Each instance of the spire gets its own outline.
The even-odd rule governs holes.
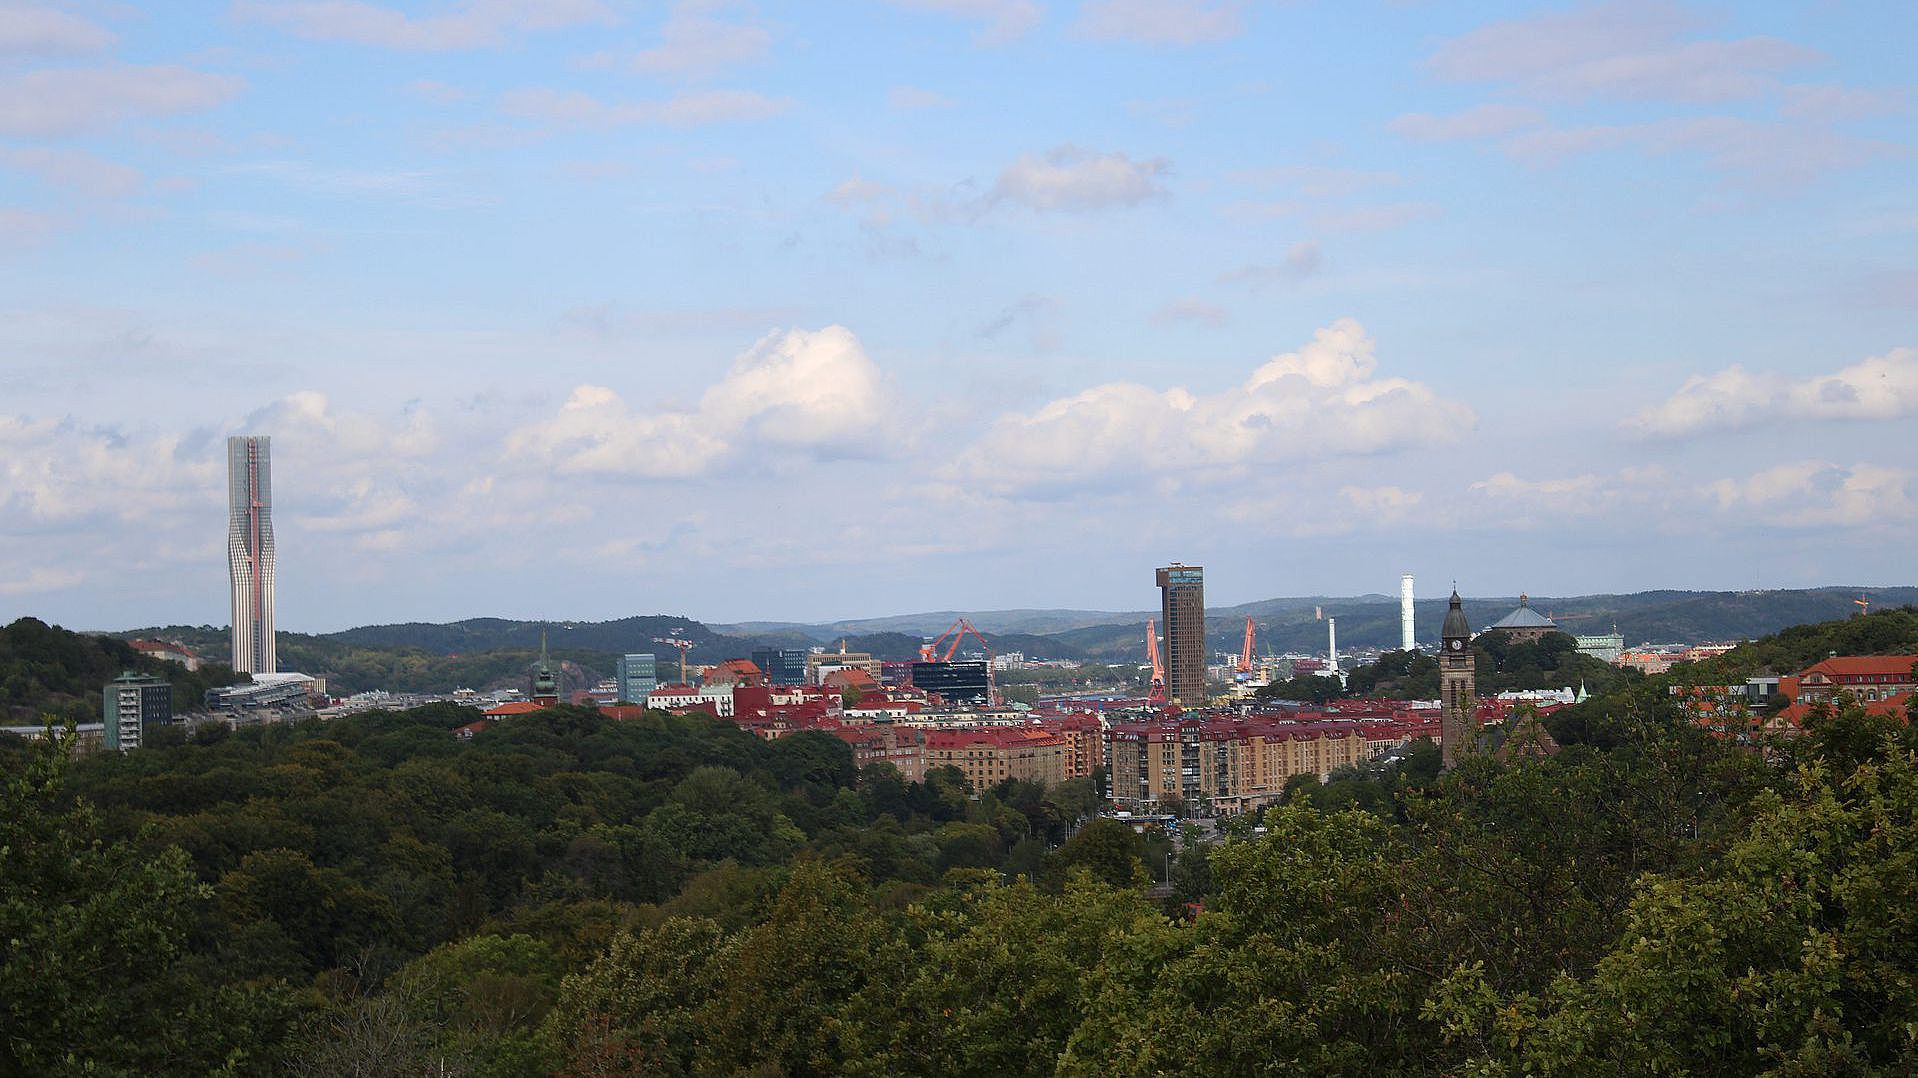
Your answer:
[[[1442,627],[1441,638],[1446,639],[1460,638],[1469,639],[1471,632],[1468,622],[1462,608],[1462,601],[1455,587],[1449,599],[1449,608]]]
[[[541,636],[541,648],[540,657],[535,669],[532,685],[534,702],[557,702],[558,694],[558,684],[551,667],[548,656],[547,633],[543,630]]]

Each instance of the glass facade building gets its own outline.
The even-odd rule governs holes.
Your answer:
[[[989,704],[991,687],[989,665],[986,661],[922,662],[912,663],[911,678],[914,687],[929,694],[937,694],[948,706],[985,706]]]
[[[232,665],[235,671],[252,674],[277,673],[274,610],[275,561],[271,513],[270,438],[263,436],[237,436],[228,438],[229,468],[229,556],[231,585]]]
[[[629,703],[644,704],[648,696],[658,685],[655,655],[650,653],[624,655],[617,659],[615,676],[620,700]]]
[[[807,681],[807,650],[794,648],[762,648],[753,650],[751,656],[753,663],[766,675],[769,685],[804,685]]]

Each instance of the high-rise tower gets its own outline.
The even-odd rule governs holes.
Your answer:
[[[1205,702],[1205,612],[1202,568],[1176,563],[1157,570],[1156,579],[1162,594],[1162,614],[1165,638],[1166,690],[1171,701],[1190,708]]]
[[[1402,575],[1401,584],[1401,651],[1412,652],[1416,645],[1414,627],[1414,576],[1410,572]]]
[[[228,438],[229,470],[229,556],[231,585],[232,665],[237,672],[258,674],[277,673],[274,609],[275,558],[271,519],[270,438],[263,436],[237,436]]]
[[[1475,666],[1471,643],[1471,632],[1458,594],[1454,588],[1441,632],[1440,677],[1442,769],[1449,770],[1477,747],[1477,726],[1475,718]]]

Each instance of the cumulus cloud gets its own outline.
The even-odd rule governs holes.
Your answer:
[[[1043,9],[1032,0],[886,0],[894,6],[909,10],[944,14],[982,23],[974,39],[981,45],[1005,45],[1022,38],[1039,24],[1043,15]]]
[[[858,455],[871,451],[885,422],[885,397],[880,373],[852,332],[838,325],[815,331],[795,330],[768,335],[736,360],[727,376],[707,390],[694,410],[634,410],[610,387],[578,386],[555,418],[514,431],[507,441],[508,456],[567,474],[644,479],[689,478],[704,475],[749,449],[822,458]]]
[[[1226,41],[1238,37],[1244,30],[1245,0],[1085,0],[1073,29],[1083,36],[1104,40],[1124,40],[1152,44],[1189,45]]]
[[[16,56],[40,56],[96,52],[112,47],[118,38],[111,31],[75,14],[42,4],[0,2],[0,57]]]
[[[564,91],[548,88],[533,88],[509,92],[502,99],[502,107],[510,114],[527,119],[579,127],[611,127],[633,125],[658,125],[676,127],[695,127],[728,122],[747,122],[768,119],[789,110],[792,101],[741,90],[711,90],[676,95],[663,101],[607,102],[578,91]]]
[[[1723,511],[1745,516],[1759,516],[1768,525],[1854,527],[1918,520],[1918,471],[1866,463],[1843,466],[1820,461],[1806,461],[1781,464],[1746,477],[1720,479],[1699,489]]]
[[[1163,159],[1135,160],[1122,153],[1099,153],[1072,146],[1061,146],[1043,155],[1026,154],[1002,171],[992,190],[992,199],[1016,203],[1038,211],[1085,210],[1132,206],[1166,195],[1162,181],[1170,171],[1170,162]]]
[[[38,531],[70,524],[107,520],[145,523],[176,514],[182,502],[206,502],[223,480],[211,454],[180,435],[137,435],[110,427],[90,426],[64,419],[0,415],[0,507],[13,526]]]
[[[1492,23],[1445,42],[1432,57],[1430,67],[1442,77],[1458,81],[1514,83],[1543,96],[1579,100],[1601,97],[1714,103],[1755,97],[1777,86],[1779,74],[1820,60],[1819,52],[1770,37],[1720,38],[1699,37],[1700,21],[1679,6],[1657,0],[1622,0]]]
[[[1627,429],[1649,437],[1678,437],[1711,430],[1738,429],[1776,421],[1833,420],[1885,420],[1918,414],[1918,349],[1898,348],[1833,372],[1795,380],[1775,373],[1749,371],[1740,364],[1688,379],[1672,397],[1626,421]]]
[[[949,476],[954,480],[1005,495],[1029,495],[1109,483],[1136,483],[1143,475],[1173,482],[1224,477],[1259,464],[1331,456],[1369,454],[1457,440],[1474,426],[1472,410],[1418,382],[1376,376],[1375,344],[1356,321],[1344,319],[1322,329],[1301,349],[1272,358],[1237,387],[1211,395],[1197,395],[1180,386],[1162,391],[1134,383],[1111,383],[1055,400],[1032,413],[1005,415],[980,440],[957,457]]]
[[[242,17],[274,25],[303,38],[418,51],[448,51],[502,45],[514,32],[552,30],[587,25],[607,25],[617,21],[613,10],[601,0],[471,0],[446,6],[441,13],[415,16],[401,10],[359,0],[238,0],[233,10]]]
[[[0,77],[0,135],[40,137],[70,135],[101,128],[132,118],[170,115],[207,110],[227,102],[239,93],[244,83],[237,77],[213,74],[170,65],[146,66],[119,65],[106,67],[40,70]]]

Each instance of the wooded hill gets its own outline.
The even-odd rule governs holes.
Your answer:
[[[1918,1059],[1918,919],[1918,767],[1910,722],[1843,709],[1760,751],[1704,735],[1675,714],[1661,679],[1643,678],[1551,718],[1561,754],[1508,766],[1479,757],[1440,777],[1428,746],[1402,768],[1375,763],[1298,787],[1291,802],[1180,847],[1117,822],[1083,819],[1098,800],[1086,783],[969,791],[951,770],[910,785],[889,768],[854,769],[847,746],[819,733],[761,742],[725,722],[655,714],[619,723],[567,708],[497,722],[469,742],[450,735],[471,713],[448,706],[286,726],[157,732],[146,749],[67,762],[55,751],[0,740],[0,1073],[154,1076],[221,1074],[689,1075],[694,1074],[1891,1074]],[[1897,611],[1876,625],[1824,627],[1762,646],[1802,649],[1859,632],[1895,651],[1910,619]]]
[[[180,664],[147,658],[119,639],[73,633],[32,618],[22,618],[0,629],[0,718],[10,725],[33,724],[48,716],[78,722],[98,722],[102,716],[102,686],[128,671],[164,678],[173,685],[175,711],[200,708],[207,688],[232,684],[236,679],[230,667],[212,663],[191,674]]]

